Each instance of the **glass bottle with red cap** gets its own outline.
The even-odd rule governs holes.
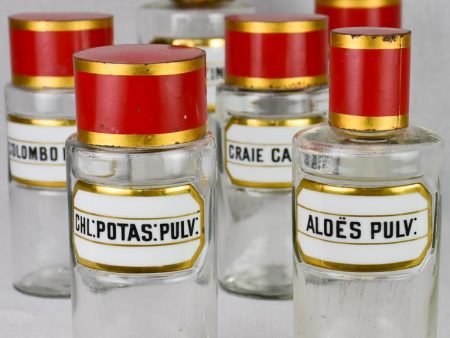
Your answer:
[[[207,93],[209,130],[215,134],[216,122],[215,112],[216,108],[216,86],[223,82],[224,74],[225,43],[224,38],[224,19],[227,15],[243,13],[250,13],[254,11],[253,7],[240,1],[220,0],[164,0],[144,5],[140,8],[138,20],[139,32],[139,42],[177,45],[202,48],[207,54]]]
[[[23,13],[9,17],[12,82],[6,86],[7,132],[8,141],[10,184],[10,218],[12,225],[14,285],[18,290],[34,295],[60,297],[70,295],[69,245],[68,241],[65,154],[64,143],[67,137],[75,131],[75,114],[74,85],[72,53],[87,48],[111,44],[113,36],[112,27],[112,17],[106,14],[92,13]]]
[[[75,68],[78,133],[71,136],[67,142],[73,273],[73,320],[75,337],[144,337],[150,334],[155,337],[181,337],[204,338],[216,336],[217,289],[215,245],[215,196],[216,154],[214,138],[207,132],[206,73],[204,51],[194,48],[163,45],[119,45],[91,49],[74,54]]]
[[[443,156],[443,143],[437,135],[421,127],[408,126],[411,34],[408,30],[389,28],[345,28],[333,30],[331,38],[330,87],[330,125],[318,127],[296,134],[293,143],[293,165],[295,196],[293,200],[295,260],[294,293],[296,337],[356,337],[377,338],[381,337],[410,338],[436,337],[436,314],[437,310],[441,208],[441,183]]]
[[[327,52],[328,34],[326,17],[314,15],[270,15],[249,14],[228,17],[226,23],[226,71],[225,84],[218,88],[218,137],[220,144],[220,171],[221,197],[219,213],[220,242],[220,282],[225,289],[243,294],[269,298],[292,298],[292,257],[290,204],[292,187],[291,144],[293,135],[300,130],[323,121],[323,115],[312,113],[310,103],[311,93],[327,86]]]
[[[383,27],[400,28],[402,20],[402,0],[315,0],[315,10],[317,14],[325,15],[329,17],[329,29],[352,27]],[[328,112],[328,104],[329,94],[328,90],[324,90],[315,94],[312,102],[314,111]]]

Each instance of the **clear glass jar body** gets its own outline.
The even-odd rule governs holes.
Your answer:
[[[72,246],[72,293],[73,323],[74,337],[110,338],[119,337],[144,337],[150,335],[156,337],[216,338],[217,294],[217,281],[215,245],[215,203],[216,155],[214,138],[210,135],[193,142],[175,146],[147,149],[96,147],[77,142],[77,138],[74,134],[67,142],[68,162],[68,174],[71,189],[68,195],[72,195],[75,184],[79,181],[102,186],[132,189],[146,189],[161,188],[189,184],[195,188],[204,202],[205,241],[203,249],[192,267],[181,271],[160,273],[118,273],[92,269],[77,263]],[[68,196],[72,208],[72,197]]]
[[[412,127],[394,132],[381,139],[358,139],[326,126],[311,129],[297,135],[294,139],[293,171],[294,185],[298,186],[301,180],[306,179],[328,185],[358,188],[378,188],[393,187],[419,183],[427,189],[432,199],[432,228],[433,238],[430,249],[421,264],[417,267],[402,270],[371,272],[349,272],[327,269],[308,264],[298,254],[294,258],[295,265],[294,286],[294,304],[296,337],[309,338],[332,338],[374,337],[412,338],[436,337],[436,323],[438,291],[441,195],[440,191],[443,157],[443,143],[436,135],[422,128]]]
[[[282,142],[278,137],[272,144],[285,143],[286,149],[290,151],[292,137],[298,130],[323,120],[323,115],[311,113],[310,90],[286,91],[248,91],[225,85],[218,87],[218,121],[217,134],[219,158],[220,206],[218,210],[219,248],[219,279],[222,287],[230,291],[252,296],[268,298],[292,298],[292,284],[291,203],[291,161],[285,162],[288,183],[283,185],[242,183],[237,179],[232,178],[233,174],[228,170],[226,145],[227,139],[231,140],[230,127],[235,125],[233,121],[242,120],[254,124],[267,123],[286,127]],[[257,143],[267,144],[274,129],[255,130],[249,129],[249,133],[259,133],[249,145]],[[270,178],[273,173],[269,171],[261,173],[263,180]],[[288,128],[295,119],[300,126]],[[245,130],[241,136],[245,138]],[[236,144],[243,143],[238,140]]]
[[[59,159],[57,164],[27,159],[23,161],[14,156],[13,148],[49,146],[39,136],[53,141],[60,151],[60,158],[66,137],[75,131],[75,109],[74,92],[70,89],[59,89],[33,90],[7,85],[5,89],[6,95],[6,108],[8,115],[8,148],[10,156],[10,181],[9,185],[10,203],[10,219],[12,228],[14,285],[20,291],[35,295],[53,297],[66,297],[70,295],[69,244],[68,239],[67,192],[65,186],[65,163]],[[54,175],[52,170],[56,170],[62,184],[39,184],[43,176]],[[30,180],[26,179],[29,174],[36,177]],[[69,125],[61,128],[57,124],[65,125],[65,120]],[[12,119],[19,121],[15,124]],[[40,171],[34,175],[33,171]]]
[[[214,133],[216,129],[216,118],[214,113],[216,109],[216,86],[223,82],[225,62],[224,19],[228,15],[246,13],[250,13],[254,11],[253,7],[238,1],[227,1],[213,5],[197,6],[189,7],[176,5],[169,1],[163,1],[145,5],[140,8],[138,20],[139,30],[139,43],[162,43],[197,47],[205,50],[207,54],[207,89],[208,112],[208,128],[210,132]]]

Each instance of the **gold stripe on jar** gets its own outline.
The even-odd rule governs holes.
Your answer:
[[[203,47],[218,48],[225,47],[225,38],[185,38],[181,39],[177,38],[168,38],[158,37],[154,39],[149,43],[158,44],[165,44],[177,46],[198,47]]]

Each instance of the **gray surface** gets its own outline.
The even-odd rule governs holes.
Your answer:
[[[450,110],[450,44],[448,38],[450,27],[450,2],[446,0],[405,0],[405,15],[404,26],[414,30],[414,46],[411,111],[413,122],[432,128],[443,136],[450,143]],[[66,300],[50,300],[26,296],[14,291],[10,285],[10,258],[9,225],[7,221],[7,165],[6,160],[0,163],[0,239],[2,243],[0,247],[0,337],[5,338],[15,337],[52,338],[61,338],[70,337],[70,302]],[[293,336],[292,303],[285,301],[256,301],[220,293],[219,332],[221,338],[277,338]],[[1,0],[0,5],[0,84],[9,82],[9,58],[6,15],[22,11],[57,10],[82,10],[111,12],[116,15],[116,43],[134,42],[136,38],[135,25],[135,15],[137,6],[146,1],[136,0]],[[445,220],[443,226],[440,303],[440,338],[450,337],[450,278],[449,245],[450,233]],[[275,9],[293,12],[300,9],[311,10],[313,0],[251,0],[259,9],[267,11]],[[0,137],[0,158],[6,159],[4,137]],[[444,220],[448,219],[448,192],[446,188],[444,203]],[[4,115],[0,124],[0,135],[4,135]],[[449,146],[446,151],[448,164],[450,152]],[[3,106],[3,98],[0,96],[0,105]],[[446,170],[446,182],[450,172]]]

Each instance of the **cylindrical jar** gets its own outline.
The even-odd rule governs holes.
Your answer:
[[[87,48],[111,44],[113,36],[112,27],[112,17],[106,14],[90,13],[25,13],[11,16],[9,20],[11,53],[12,82],[6,86],[7,134],[8,140],[9,166],[10,220],[12,225],[14,285],[20,291],[35,295],[61,297],[70,295],[69,248],[67,223],[66,178],[64,141],[76,130],[75,121],[74,83],[72,53]]]
[[[91,49],[74,54],[75,70],[78,132],[67,140],[70,219],[72,249],[73,321],[74,337],[109,338],[154,336],[159,337],[216,338],[217,290],[215,243],[215,202],[216,154],[214,138],[207,132],[206,83],[205,52],[195,48],[160,45],[119,45]]]
[[[325,16],[309,15],[264,15],[255,14],[229,16],[226,23],[226,83],[218,88],[218,113],[219,171],[221,196],[219,212],[220,282],[225,289],[242,294],[268,298],[288,298],[292,296],[292,255],[290,205],[292,184],[291,163],[291,139],[297,131],[323,121],[323,115],[311,111],[311,97],[317,92],[327,87],[327,20]]]
[[[347,28],[333,30],[331,41],[329,126],[316,127],[297,134],[293,142],[293,181],[295,192],[293,200],[293,240],[295,249],[294,300],[296,338],[338,337],[343,338],[366,337],[415,338],[436,337],[441,219],[441,189],[443,154],[443,143],[440,137],[426,129],[408,125],[409,108],[410,58],[411,33],[407,30],[383,28]]]

